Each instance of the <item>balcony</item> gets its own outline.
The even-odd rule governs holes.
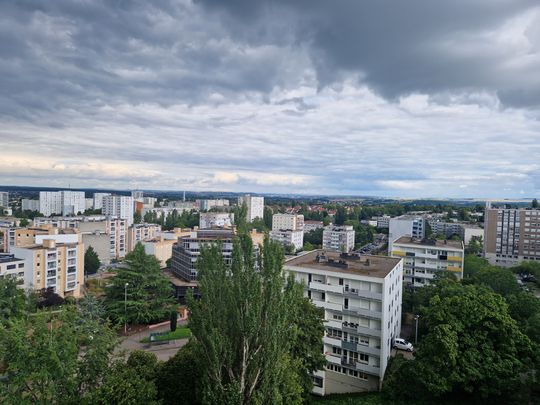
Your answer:
[[[368,354],[374,356],[380,357],[381,353],[381,348],[379,347],[365,346],[367,345],[358,344],[357,347],[356,351],[360,353],[363,353]]]
[[[362,290],[345,288],[343,292],[344,296],[346,296],[354,298],[366,298],[374,300],[378,300],[381,301],[382,299],[382,293],[380,292],[375,292],[367,290]]]
[[[358,344],[353,342],[346,341],[342,341],[341,343],[341,347],[344,349],[351,351],[357,351]]]
[[[381,370],[379,366],[375,366],[359,362],[356,362],[356,369],[372,375],[379,376],[380,376],[380,374]]]
[[[319,307],[331,310],[337,311],[341,311],[342,309],[342,304],[340,304],[328,302],[317,300],[312,300],[313,304]]]
[[[447,270],[454,272],[461,272],[464,270],[460,267],[452,266],[449,265],[447,268]]]
[[[341,360],[341,365],[349,367],[355,367],[355,363],[357,363],[352,359],[347,359],[347,357],[342,357]]]
[[[397,250],[393,250],[391,255],[394,256],[404,257],[406,256],[406,252]]]
[[[323,343],[326,344],[338,347],[341,347],[342,343],[342,342],[339,338],[326,336],[323,336]]]
[[[448,256],[447,259],[449,261],[460,262],[460,264],[463,260],[463,258],[458,256]]]
[[[381,319],[382,315],[382,313],[378,311],[360,308],[358,307],[350,307],[346,308],[343,308],[342,312],[345,314],[356,315],[361,315],[368,318],[379,319]]]
[[[381,338],[381,330],[375,329],[360,326],[354,327],[356,326],[347,326],[343,325],[341,329],[345,332],[363,335],[375,337]]]
[[[313,290],[326,292],[330,292],[340,294],[344,293],[343,292],[343,286],[339,285],[333,285],[327,284],[320,282],[310,282],[309,284],[309,288]]]
[[[334,355],[330,354],[325,354],[326,359],[328,363],[339,365],[341,365],[341,357],[339,356]]]
[[[331,320],[327,320],[326,322],[325,320],[325,326],[330,328],[337,329],[342,329],[342,321]]]

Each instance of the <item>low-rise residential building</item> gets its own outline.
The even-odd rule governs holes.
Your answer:
[[[395,241],[391,253],[392,257],[404,258],[404,280],[406,284],[415,287],[420,287],[429,284],[436,274],[444,271],[448,271],[454,274],[459,279],[463,279],[464,259],[464,246],[462,241],[446,240],[438,240],[434,239],[426,240],[416,239],[409,236],[404,236]]]
[[[355,232],[353,226],[349,225],[344,225],[340,226],[330,225],[324,229],[323,234],[323,241],[322,248],[326,250],[331,250],[341,252],[350,252],[354,249],[355,241]]]
[[[171,271],[176,276],[189,281],[197,280],[197,275],[196,262],[200,254],[200,246],[220,242],[225,263],[230,264],[232,255],[232,249],[234,234],[233,230],[227,229],[213,229],[211,230],[196,230],[191,232],[190,236],[185,236],[178,239],[178,243],[172,247],[172,252]]]
[[[25,266],[24,288],[40,291],[50,289],[62,297],[71,296],[77,298],[81,296],[81,287],[84,282],[84,247],[80,233],[75,230],[65,230],[64,233],[55,228],[53,233],[45,235],[36,235],[34,244],[22,247],[13,247],[12,252],[16,257],[24,260]]]
[[[303,230],[271,230],[269,234],[270,239],[280,243],[285,246],[293,246],[295,251],[300,250],[303,246],[303,237],[304,235]]]
[[[16,257],[12,254],[0,254],[0,278],[10,278],[14,279],[19,282],[22,288],[24,287],[25,273],[25,264],[24,260]]]
[[[323,395],[380,390],[390,355],[394,339],[400,336],[403,268],[401,259],[378,256],[364,256],[320,250],[316,250],[286,261],[283,271],[294,276],[296,280],[304,285],[306,295],[317,306],[324,310],[325,327],[326,331],[323,340],[323,351],[326,357],[327,363],[324,369],[315,372],[313,376],[314,384],[313,393]]]
[[[390,228],[389,227],[391,217],[388,215],[384,215],[382,216],[378,216],[373,218],[377,223],[377,228],[386,229]]]
[[[199,219],[199,229],[222,228],[231,228],[234,223],[234,213],[205,212],[201,212]]]
[[[411,215],[404,215],[390,219],[389,224],[388,251],[391,252],[393,242],[403,236],[409,236],[416,239],[425,239],[425,220],[422,216],[409,214]]]
[[[274,214],[272,217],[272,230],[275,231],[281,230],[304,231],[304,216],[300,214]]]
[[[317,221],[309,220],[305,220],[304,223],[304,231],[305,233],[313,231],[319,229],[324,228],[324,224],[323,221]]]

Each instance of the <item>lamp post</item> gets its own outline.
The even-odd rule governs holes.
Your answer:
[[[127,288],[129,285],[129,283],[125,283],[125,295],[124,293],[125,318],[124,333],[127,334]]]
[[[421,316],[417,314],[414,318],[415,320],[415,344],[417,344],[418,328],[418,322],[420,317]]]

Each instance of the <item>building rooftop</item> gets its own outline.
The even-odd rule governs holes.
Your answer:
[[[177,277],[169,270],[165,270],[164,269],[163,274],[174,286],[183,287],[181,286],[188,287],[197,287],[199,282],[195,281],[187,281]]]
[[[444,248],[463,249],[463,241],[448,240],[426,239],[421,239],[413,238],[409,236],[402,236],[393,243],[395,244],[409,244],[428,247],[431,246]]]
[[[0,263],[6,263],[14,261],[20,261],[23,259],[16,258],[14,255],[10,254],[4,254],[0,255]]]
[[[401,259],[382,256],[350,254],[328,251],[319,249],[300,256],[293,257],[285,262],[285,266],[291,266],[308,268],[343,273],[347,273],[366,276],[384,278],[391,272]]]

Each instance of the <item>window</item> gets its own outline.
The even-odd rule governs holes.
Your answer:
[[[359,353],[359,356],[358,361],[361,362],[368,363],[369,361],[369,356],[365,354],[361,353]]]

